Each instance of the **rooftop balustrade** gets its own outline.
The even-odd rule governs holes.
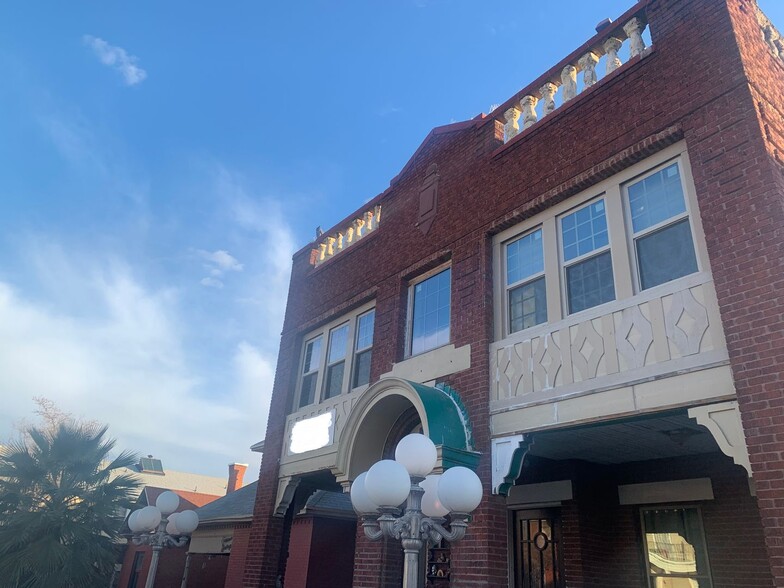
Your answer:
[[[592,39],[581,48],[520,92],[514,97],[493,111],[491,116],[504,123],[504,142],[508,143],[522,132],[554,113],[579,95],[631,61],[646,54],[649,49],[646,45],[645,35],[647,24],[644,9],[640,8],[624,21],[608,24]]]
[[[377,205],[372,209],[365,212],[359,217],[354,219],[351,223],[335,232],[328,235],[319,235],[317,247],[311,250],[310,265],[317,266],[359,241],[364,237],[378,228],[381,218],[381,206]]]

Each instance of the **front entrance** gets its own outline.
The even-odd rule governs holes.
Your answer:
[[[518,511],[514,512],[515,578],[515,588],[562,588],[561,555],[561,532],[559,512],[556,508],[546,510],[532,510]]]

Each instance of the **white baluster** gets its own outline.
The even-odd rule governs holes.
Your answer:
[[[521,111],[514,107],[512,107],[505,111],[504,116],[506,122],[504,126],[505,142],[509,141],[519,133],[519,126],[518,121],[521,115]]]
[[[347,246],[353,243],[354,239],[354,230],[353,226],[347,228],[346,235],[346,246]]]
[[[344,246],[344,235],[342,232],[338,232],[337,235],[337,248],[338,250],[342,250]]]
[[[575,97],[577,93],[577,68],[572,65],[566,65],[561,72],[562,90],[563,90],[562,99],[564,103]]]
[[[363,237],[363,229],[365,225],[365,220],[358,218],[353,221],[355,239],[358,240]]]
[[[320,245],[319,243],[319,261],[324,261],[326,258],[327,246],[325,243],[321,243]]]
[[[606,74],[610,74],[621,66],[622,63],[618,55],[618,50],[622,47],[622,42],[619,38],[611,37],[605,41],[603,46],[607,57],[606,66]]]
[[[543,110],[542,115],[543,117],[554,111],[556,107],[555,102],[555,94],[557,91],[557,86],[551,82],[546,82],[540,89],[541,98],[543,102]]]
[[[523,128],[527,129],[538,121],[538,116],[535,109],[539,100],[535,96],[527,95],[521,99],[520,104],[523,115]]]
[[[374,213],[376,226],[380,225],[381,215],[381,205],[376,205],[374,209]]]
[[[629,38],[630,42],[630,59],[643,53],[646,47],[642,34],[645,28],[645,23],[639,17],[634,17],[624,25],[623,29]]]
[[[578,64],[583,74],[584,87],[587,88],[593,85],[597,82],[596,65],[598,64],[600,57],[593,52],[589,52],[581,57],[578,62]]]
[[[326,255],[330,257],[334,255],[335,251],[334,249],[334,245],[336,240],[335,238],[330,236],[331,237],[327,237],[326,242]]]

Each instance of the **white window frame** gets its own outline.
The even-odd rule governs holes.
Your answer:
[[[323,377],[323,372],[322,368],[324,351],[324,338],[322,333],[318,333],[305,339],[301,347],[300,360],[298,364],[297,381],[297,392],[295,408],[297,410],[304,408],[312,403],[307,404],[300,406],[303,383],[306,376],[316,373],[316,381],[314,391],[314,399],[313,403],[315,403],[315,398],[318,394],[321,381]],[[320,338],[322,342],[316,369],[308,372],[304,372],[304,364],[308,345]]]
[[[560,268],[560,281],[562,285],[560,291],[564,316],[569,316],[613,301],[618,298],[615,271],[613,266],[613,286],[615,294],[613,299],[592,307],[573,312],[569,310],[567,270],[572,267],[590,259],[608,252],[610,253],[611,265],[613,261],[612,236],[610,229],[609,207],[606,193],[601,193],[560,214],[556,218],[557,234]],[[607,245],[566,261],[563,243],[562,219],[599,201],[603,202],[608,234],[608,241]]]
[[[621,187],[622,201],[627,229],[626,234],[628,248],[631,262],[633,266],[634,288],[635,293],[643,292],[637,249],[637,241],[642,238],[686,219],[689,225],[690,233],[697,263],[697,271],[702,271],[703,265],[697,247],[693,208],[695,202],[688,194],[685,175],[684,157],[676,157],[665,161],[641,174],[624,182]],[[633,228],[628,191],[628,187],[658,172],[673,164],[677,165],[682,189],[684,197],[685,211],[675,216],[635,233]]]
[[[450,344],[452,340],[452,313],[453,307],[452,303],[453,283],[452,277],[450,274],[450,320],[449,339],[447,342],[430,349],[425,350],[416,354],[412,354],[413,334],[413,315],[415,286],[448,269],[452,270],[452,265],[450,261],[424,273],[409,281],[407,297],[407,307],[405,337],[405,345],[404,358],[408,358],[420,355]]]
[[[635,244],[630,239],[632,231],[624,189],[626,185],[673,162],[678,161],[699,273],[709,271],[710,267],[689,158],[685,141],[676,143],[604,180],[582,192],[536,214],[516,225],[493,236],[494,341],[499,341],[511,336],[506,288],[505,245],[539,227],[543,229],[543,238],[547,310],[547,322],[528,329],[540,328],[545,324],[557,323],[568,316],[578,320],[583,313],[594,315],[596,307],[569,315],[568,309],[559,222],[559,217],[600,197],[604,197],[608,227],[608,238],[611,254],[616,301],[628,299],[640,293]],[[516,336],[528,330],[516,331]],[[645,292],[653,290],[663,285],[650,288]],[[576,257],[570,264],[580,260]],[[596,251],[586,255],[597,255]]]
[[[358,321],[359,317],[375,309],[375,302],[370,302],[336,318],[316,329],[307,332],[301,339],[299,358],[297,365],[297,379],[292,408],[293,412],[306,409],[326,401],[332,401],[346,393],[366,389],[368,385],[359,386],[355,388],[351,387],[354,364],[354,353]],[[329,399],[325,398],[326,388],[326,381],[327,363],[331,332],[340,327],[348,323],[348,331],[346,339],[346,354],[343,360],[345,364],[340,394]],[[318,337],[322,337],[322,342],[318,364],[318,374],[313,402],[300,407],[303,379],[306,374],[303,373],[306,345]],[[374,338],[375,336],[375,320],[374,322]]]
[[[345,388],[346,378],[346,371],[351,368],[349,359],[351,354],[351,325],[348,320],[329,329],[327,336],[327,349],[325,359],[323,389],[320,396],[323,400],[327,400],[327,390],[328,380],[327,375],[330,368],[342,362],[344,366],[343,378],[341,384],[341,392],[336,395],[340,395]],[[344,349],[344,354],[342,358],[334,362],[330,363],[329,358],[332,345],[332,336],[334,332],[344,327],[347,329],[346,338],[346,349]]]
[[[361,319],[371,313],[375,313],[375,308],[370,309],[356,316],[356,323],[355,333],[352,344],[352,348],[349,381],[352,389],[368,385],[366,384],[362,384],[358,386],[353,385],[356,366],[356,361],[359,355],[369,351],[371,352],[371,357],[372,359],[373,342],[373,338],[371,338],[371,344],[361,349],[357,347],[359,339],[359,324]],[[375,315],[373,320],[374,320],[373,331],[375,335]]]
[[[521,331],[513,331],[511,327],[510,298],[510,292],[513,290],[531,283],[541,278],[545,277],[545,290],[547,294],[546,266],[544,262],[545,255],[544,229],[541,225],[537,225],[523,232],[504,242],[501,249],[502,253],[501,265],[503,269],[502,281],[505,289],[504,296],[505,311],[504,313],[506,324],[504,327],[507,333],[519,332]],[[543,267],[542,271],[523,278],[512,284],[507,283],[508,261],[508,257],[507,253],[509,245],[538,231],[542,231],[543,259]],[[549,319],[549,315],[547,320],[540,324],[546,324]]]

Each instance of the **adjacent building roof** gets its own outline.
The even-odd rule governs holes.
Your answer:
[[[252,517],[258,482],[256,481],[243,487],[236,491],[226,495],[196,510],[201,525],[209,523],[238,522],[246,520],[250,521]]]
[[[208,476],[199,474],[166,470],[162,473],[142,472],[136,467],[115,470],[115,475],[128,474],[135,476],[140,482],[140,490],[148,486],[173,490],[184,491],[215,496],[221,496],[225,494],[227,489],[227,478]]]
[[[174,491],[180,498],[180,506],[177,511],[188,509],[196,509],[212,502],[220,498],[220,495],[198,493],[175,489]],[[148,504],[152,505],[156,504],[158,496],[169,489],[150,486],[146,486],[143,491],[141,497]]]

